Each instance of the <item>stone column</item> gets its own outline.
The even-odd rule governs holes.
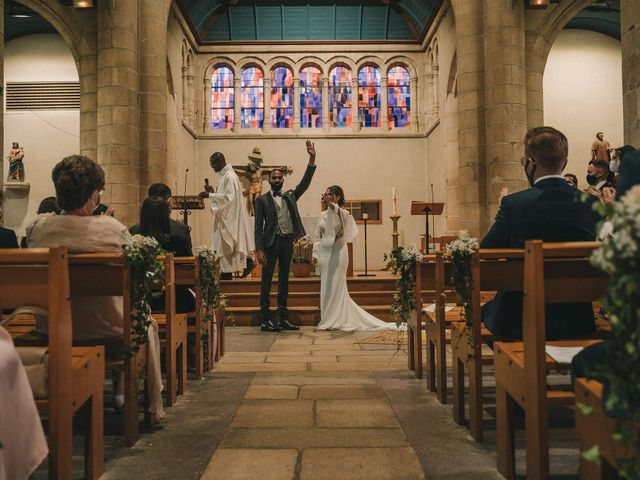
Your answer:
[[[410,77],[410,122],[411,130],[415,131],[419,131],[419,114],[418,107],[419,103],[418,98],[418,77]]]
[[[505,186],[511,192],[521,190],[527,187],[520,160],[524,153],[522,140],[527,130],[527,102],[525,48],[524,2],[513,2],[501,0],[484,0],[485,42],[486,126],[488,201],[490,216],[487,220],[491,223],[499,207],[500,190]]]
[[[456,23],[458,109],[459,171],[458,181],[460,213],[459,224],[461,229],[467,229],[474,237],[485,233],[488,227],[486,208],[485,136],[484,111],[484,48],[483,1],[452,0]]]
[[[210,77],[204,79],[203,95],[204,101],[204,112],[203,129],[203,133],[207,133],[210,131],[211,127],[212,93],[212,81]]]
[[[351,80],[352,98],[352,131],[356,132],[360,131],[360,124],[358,102],[359,96],[359,92],[358,77],[354,76]]]
[[[166,32],[167,26],[166,6],[167,0],[139,0],[139,9],[138,26],[139,30],[140,102],[140,162],[139,199],[145,198],[149,184],[160,182],[172,183],[174,178],[167,179],[167,54]],[[187,75],[189,107],[189,123],[193,126],[192,105],[193,75],[189,71]]]
[[[187,87],[188,109],[187,122],[191,127],[195,127],[195,109],[196,111],[195,99],[196,97],[194,87],[194,75],[190,71],[187,76]]]
[[[437,64],[432,65],[431,78],[431,83],[432,87],[431,92],[432,98],[431,102],[432,108],[432,117],[434,122],[438,120],[439,116],[439,81],[440,83],[439,74],[439,65]]]
[[[241,79],[234,75],[234,131],[238,133],[241,129],[241,94],[240,96],[241,88]]]
[[[301,128],[300,129],[301,114],[300,95],[300,91],[301,87],[299,78],[294,78],[293,83],[294,92],[293,107],[294,114],[293,131],[295,132],[299,132]]]
[[[264,88],[264,95],[263,99],[264,103],[264,116],[263,131],[268,134],[271,130],[271,95],[272,87],[270,75],[269,77],[265,77],[263,82]]]
[[[383,131],[389,131],[388,97],[388,79],[386,75],[381,78],[380,85],[380,89],[381,97],[380,106],[381,126]]]
[[[621,0],[621,26],[623,97],[624,137],[624,143],[639,147],[640,143],[640,13],[636,0]]]
[[[188,83],[187,79],[188,75],[188,67],[185,62],[181,68],[182,76],[182,118],[186,121],[188,117],[188,110],[189,106],[188,95]],[[186,58],[183,60],[186,62]]]
[[[98,85],[97,96],[98,111],[97,128],[97,159],[104,169],[106,176],[106,185],[104,202],[115,208],[117,219],[128,225],[136,223],[138,215],[139,201],[138,195],[139,175],[139,120],[138,37],[138,2],[98,2],[98,53],[97,76]]]
[[[425,75],[425,79],[424,83],[426,90],[425,100],[426,104],[425,120],[425,124],[427,128],[431,127],[431,126],[435,120],[434,108],[433,103],[433,73],[431,67],[429,67],[429,72]]]
[[[323,130],[326,134],[332,126],[330,123],[330,117],[329,112],[332,105],[332,99],[329,99],[329,77],[323,77],[321,81],[322,107],[322,124]]]

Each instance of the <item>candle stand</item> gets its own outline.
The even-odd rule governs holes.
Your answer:
[[[399,215],[395,214],[391,216],[390,217],[390,218],[393,222],[393,227],[392,240],[393,250],[397,249],[398,247],[398,241],[399,237],[398,228],[398,220],[402,217]]]

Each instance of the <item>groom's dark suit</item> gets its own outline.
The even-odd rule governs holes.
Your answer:
[[[304,230],[297,206],[297,201],[308,188],[316,169],[315,165],[309,164],[301,181],[294,189],[282,193],[282,206],[288,209],[292,233],[278,234],[278,210],[271,191],[255,199],[255,249],[264,251],[266,258],[266,263],[263,267],[261,281],[260,303],[262,322],[267,321],[269,317],[270,297],[271,285],[276,259],[279,263],[278,282],[278,309],[281,321],[286,320],[288,288],[288,279],[294,240],[305,235]]]
[[[594,241],[596,236],[596,224],[599,219],[597,214],[591,209],[595,196],[585,202],[580,201],[580,191],[572,187],[561,177],[550,177],[539,180],[532,188],[512,194],[503,198],[494,224],[480,244],[481,249],[504,248],[523,248],[526,240],[538,239],[549,242]],[[595,331],[592,304],[551,304],[545,307],[547,323],[547,339],[576,338]],[[522,338],[522,314],[523,294],[515,292],[498,292],[493,300],[485,304],[482,310],[482,319],[488,329],[496,335],[517,339]]]

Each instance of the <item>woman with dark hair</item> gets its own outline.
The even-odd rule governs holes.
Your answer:
[[[168,204],[162,197],[149,197],[143,201],[140,213],[139,231],[141,235],[152,237],[156,239],[163,249],[174,254],[175,257],[187,256],[191,256],[192,252],[185,238],[180,236],[171,234],[169,218],[170,213]],[[195,310],[195,300],[193,296],[189,291],[188,287],[182,286],[176,286],[176,313],[183,313],[191,312]],[[164,294],[160,297],[153,300],[152,305],[153,310],[164,310]]]
[[[344,207],[345,201],[344,191],[340,186],[335,185],[328,188],[322,197],[322,211],[316,235],[313,251],[314,264],[319,265],[321,277],[321,295],[320,299],[321,315],[321,320],[317,328],[321,330],[343,330],[350,331],[392,328],[393,326],[369,314],[352,300],[348,292],[346,276],[348,264],[348,253],[347,244],[353,241],[358,234],[358,229],[354,219]]]
[[[41,214],[52,213],[58,215],[62,212],[58,205],[56,197],[46,197],[41,201],[37,210],[37,214]]]

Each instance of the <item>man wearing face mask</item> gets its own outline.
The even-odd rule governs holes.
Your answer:
[[[587,175],[586,179],[589,186],[587,188],[587,192],[596,195],[600,194],[604,188],[612,187],[613,185],[610,181],[611,173],[609,165],[606,161],[597,160],[589,163],[587,171]]]
[[[569,185],[562,175],[568,156],[568,143],[564,134],[551,127],[537,127],[526,133],[525,140],[525,156],[522,161],[525,174],[532,188],[504,197],[494,223],[490,230],[481,242],[480,248],[523,248],[525,240],[540,239],[546,242],[592,241],[596,239],[596,224],[599,220],[598,216],[591,208],[595,198],[590,198],[587,203],[580,202],[580,191]],[[518,339],[522,337],[522,293],[498,292],[494,300],[486,304],[481,314],[486,327],[496,335]],[[562,304],[547,306],[547,339],[572,338],[595,331],[592,308],[590,304]]]
[[[261,281],[260,303],[262,331],[299,330],[298,326],[289,323],[287,316],[288,277],[295,239],[302,237],[305,233],[297,208],[297,201],[308,188],[316,169],[315,160],[316,154],[314,144],[307,140],[306,147],[309,158],[309,162],[302,180],[294,189],[283,192],[283,173],[279,170],[273,170],[269,177],[271,191],[257,198],[255,206],[255,235],[256,257],[258,261],[263,267]],[[271,285],[276,259],[279,265],[278,278],[278,310],[279,320],[277,324],[273,324],[269,318]]]

